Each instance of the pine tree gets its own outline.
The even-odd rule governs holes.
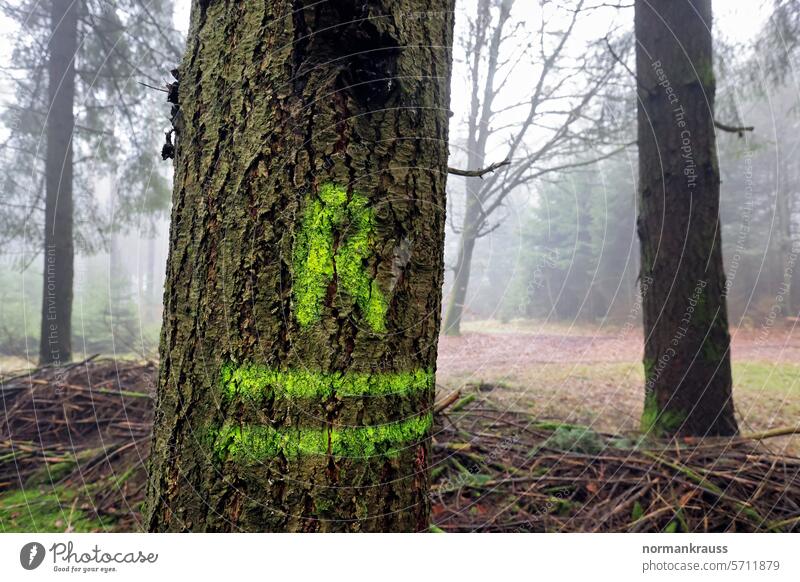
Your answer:
[[[165,210],[169,200],[166,182],[155,169],[159,141],[169,116],[155,113],[154,104],[163,96],[140,84],[161,85],[161,77],[179,58],[181,41],[172,26],[172,0],[119,0],[112,3],[99,0],[0,0],[0,11],[19,25],[18,37],[12,56],[12,67],[1,72],[14,92],[3,115],[8,137],[0,146],[3,156],[3,205],[0,209],[0,230],[4,247],[22,247],[18,263],[25,268],[43,253],[43,288],[39,358],[42,364],[62,363],[71,360],[71,318],[73,295],[74,257],[77,250],[91,252],[107,242],[107,233],[140,215]],[[94,194],[98,178],[112,176],[122,185],[115,194],[116,213],[104,216]],[[26,248],[31,240],[35,248]]]
[[[641,273],[644,321],[646,394],[642,428],[657,433],[695,435],[730,435],[738,432],[733,408],[729,337],[719,216],[720,183],[714,124],[715,81],[712,61],[711,0],[637,0],[635,7],[635,29],[637,44],[639,179],[640,207],[637,227],[641,243]]]

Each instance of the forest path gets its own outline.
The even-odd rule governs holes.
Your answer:
[[[437,380],[445,393],[457,388],[467,392],[482,384],[485,392],[491,386],[492,398],[509,407],[535,413],[538,417],[588,425],[602,431],[621,432],[635,430],[638,425],[643,400],[642,339],[640,330],[622,327],[610,328],[524,324],[502,324],[498,322],[475,322],[466,325],[462,336],[440,338]],[[746,433],[780,427],[797,425],[800,420],[800,329],[777,326],[768,330],[742,328],[733,332],[734,398],[742,432]],[[795,454],[800,453],[800,437],[770,441],[776,447],[786,446]]]

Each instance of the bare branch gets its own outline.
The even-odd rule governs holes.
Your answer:
[[[500,162],[496,162],[484,168],[476,170],[464,170],[451,167],[448,167],[448,173],[450,174],[467,177],[477,177],[481,178],[488,173],[492,173],[502,167],[510,165],[511,161],[507,159]]]
[[[646,88],[640,81],[636,73],[632,70],[629,67],[614,50],[607,36],[603,39],[609,52],[614,60],[623,66],[624,68],[634,80],[636,80],[638,88]]]
[[[167,93],[169,93],[168,89],[156,87],[140,81],[138,81],[138,84],[151,89]]]
[[[754,126],[731,126],[718,121],[714,119],[714,125],[716,128],[726,132],[737,133],[740,138],[743,137],[744,132],[750,132],[754,131]]]

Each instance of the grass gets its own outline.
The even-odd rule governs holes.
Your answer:
[[[738,389],[760,393],[766,391],[770,394],[781,394],[791,398],[800,396],[800,365],[796,364],[750,361],[733,363],[734,383],[734,389]]]
[[[39,532],[44,533],[114,531],[117,525],[115,517],[98,518],[92,499],[99,492],[118,490],[135,474],[137,467],[131,466],[118,473],[114,473],[95,482],[84,482],[81,475],[81,482],[64,480],[78,468],[78,463],[94,459],[102,449],[86,449],[61,461],[42,465],[40,469],[28,477],[22,488],[0,492],[0,533],[11,532]]]
[[[561,421],[590,426],[596,430],[621,433],[638,430],[642,414],[644,376],[642,364],[612,362],[582,364],[561,363],[531,363],[513,373],[501,376],[495,372],[453,374],[438,379],[449,389],[460,387],[467,383],[503,384],[492,392],[492,398],[512,408],[531,412],[542,418],[552,418]],[[800,364],[757,361],[740,361],[733,364],[734,397],[741,431],[745,433],[797,425],[800,420]],[[800,455],[800,438],[781,439],[788,452]]]
[[[75,491],[61,487],[33,488],[10,491],[0,495],[0,532],[6,533],[15,532],[84,532],[103,531],[107,529],[102,521],[89,517],[79,505],[79,495]]]
[[[532,334],[549,334],[582,337],[596,335],[600,329],[597,324],[574,321],[514,319],[509,321],[493,320],[485,320],[463,321],[461,325],[461,333],[509,333]],[[622,326],[618,324],[607,324],[602,327],[602,333],[612,333],[619,330]]]

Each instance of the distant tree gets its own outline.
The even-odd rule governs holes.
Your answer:
[[[145,524],[153,531],[412,531],[428,529],[429,437],[441,303],[449,88],[454,0],[345,0],[325,3],[282,0],[274,2],[193,2],[188,49],[180,69],[179,114],[176,120],[175,186],[161,350],[161,365]]]
[[[153,166],[168,118],[153,107],[163,95],[139,84],[163,85],[161,78],[181,56],[181,38],[171,26],[173,0],[119,0],[112,3],[98,0],[1,0],[0,11],[18,23],[19,35],[10,64],[2,73],[14,92],[3,116],[7,134],[2,144],[4,181],[3,188],[4,203],[0,213],[3,243],[20,247],[20,240],[35,242],[36,252],[24,248],[19,263],[25,267],[42,252],[44,277],[39,359],[42,364],[65,362],[71,358],[71,323],[75,248],[90,251],[106,241],[111,229],[143,213],[164,210],[168,204],[166,181]],[[120,185],[116,211],[110,219],[103,216],[94,193],[97,178],[113,174]]]
[[[729,283],[735,313],[749,321],[769,326],[781,318],[800,315],[800,203],[800,165],[797,160],[798,130],[800,115],[797,68],[800,43],[800,4],[795,0],[770,0],[765,6],[773,10],[752,43],[740,43],[731,47],[716,61],[727,68],[722,85],[725,116],[738,120],[746,109],[748,123],[760,130],[756,133],[720,143],[721,158],[731,157],[731,164],[723,164],[723,223],[731,233],[725,254],[734,276]]]
[[[747,110],[747,120],[760,130],[743,138],[720,139],[719,145],[721,162],[723,246],[726,263],[728,303],[732,322],[757,325],[778,323],[783,317],[800,317],[800,196],[800,166],[796,153],[800,147],[800,112],[797,93],[793,88],[768,82],[757,92],[737,96],[737,106]],[[727,85],[734,85],[736,80],[732,78]]]
[[[641,243],[641,275],[644,317],[646,393],[643,420],[645,430],[668,434],[702,435],[731,435],[737,432],[731,385],[730,348],[720,230],[719,207],[720,182],[714,124],[715,79],[713,69],[711,0],[636,0],[635,5],[635,30],[637,41],[639,185],[640,192],[638,230]]]
[[[638,268],[638,248],[635,231],[635,199],[629,164],[623,158],[597,163],[588,171],[574,171],[557,174],[558,179],[543,185],[536,202],[525,214],[521,230],[521,255],[503,313],[507,318],[516,317],[601,321],[607,318],[624,319],[632,306],[634,281]]]
[[[602,158],[617,149],[616,123],[601,103],[604,90],[611,93],[615,75],[613,59],[605,44],[595,39],[580,46],[580,23],[609,3],[584,0],[562,3],[540,2],[538,8],[541,14],[534,33],[525,22],[512,19],[513,0],[478,0],[476,16],[470,20],[463,42],[467,54],[471,91],[466,128],[466,157],[468,166],[480,168],[502,161],[487,159],[492,140],[503,139],[506,165],[497,167],[495,173],[465,178],[466,193],[461,224],[453,227],[459,238],[452,286],[448,299],[444,327],[445,334],[458,335],[468,290],[475,247],[479,239],[494,231],[505,217],[502,210],[512,192],[529,188],[546,177],[570,167],[591,164],[594,160],[581,155],[593,151],[593,158]],[[530,76],[529,93],[515,97],[509,105],[509,85],[522,74]],[[535,43],[520,37],[527,34],[536,34]],[[525,70],[522,65],[534,62],[534,70]]]
[[[798,82],[796,70],[798,51],[800,47],[800,3],[796,0],[770,0],[772,11],[768,20],[758,37],[756,47],[756,60],[760,70],[758,74],[768,77],[771,81],[783,82],[790,81],[793,86]]]

